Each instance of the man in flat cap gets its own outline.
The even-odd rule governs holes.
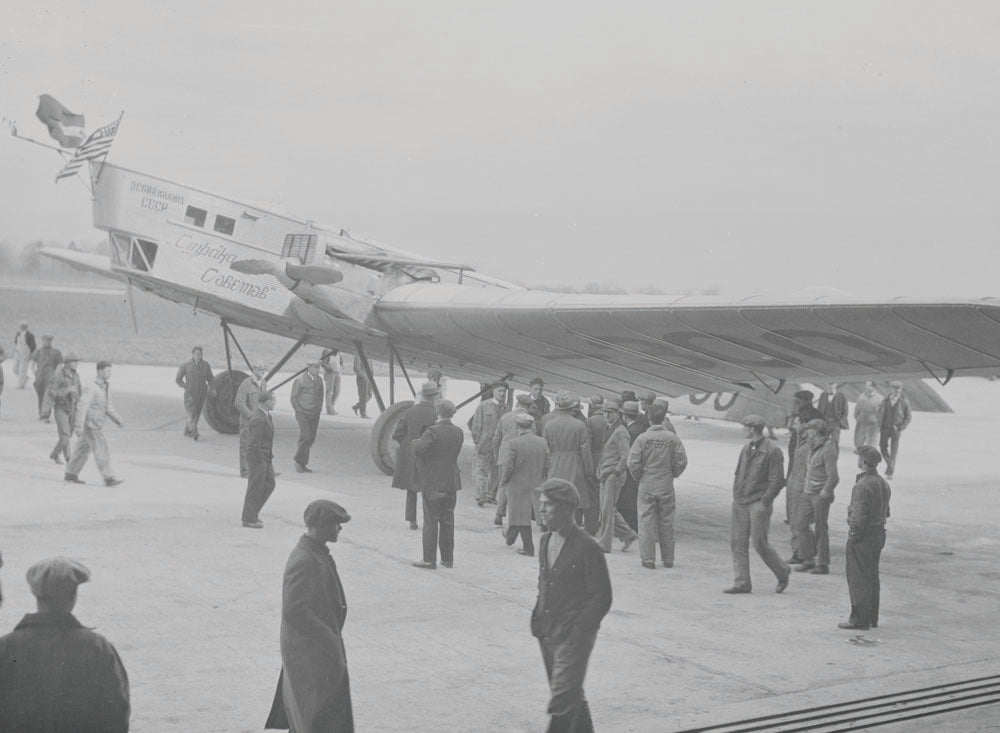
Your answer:
[[[69,482],[81,484],[86,483],[79,478],[79,473],[92,451],[107,486],[114,486],[123,482],[114,476],[111,466],[108,445],[103,433],[103,425],[109,419],[123,429],[124,423],[114,408],[111,400],[109,383],[112,367],[109,361],[98,361],[96,379],[86,387],[77,405],[74,421],[74,434],[77,440],[70,459],[67,464],[64,479]]]
[[[128,677],[114,646],[102,636],[81,625],[72,613],[77,599],[77,587],[90,579],[89,569],[66,557],[56,557],[36,563],[27,571],[27,580],[36,599],[37,613],[25,615],[12,632],[0,638],[0,730],[13,732],[122,733],[128,730],[130,710]]]
[[[297,449],[294,459],[296,471],[302,473],[313,472],[308,466],[311,448],[316,439],[320,418],[324,405],[324,385],[320,376],[321,366],[319,360],[308,363],[306,371],[294,380],[291,391],[290,400],[300,430]]]
[[[664,567],[673,568],[675,556],[674,519],[676,504],[674,480],[682,474],[688,465],[686,451],[680,439],[663,425],[669,404],[663,400],[653,400],[648,411],[650,427],[638,437],[631,447],[628,456],[628,471],[637,481],[637,509],[639,516],[639,542],[642,565],[649,569],[656,569],[656,544],[660,546],[661,559]]]
[[[453,567],[454,555],[454,511],[458,490],[462,489],[457,461],[464,441],[464,432],[451,421],[457,409],[450,400],[439,400],[436,406],[438,420],[424,431],[422,435],[412,442],[411,447],[416,458],[414,477],[415,486],[422,495],[424,520],[422,534],[423,559],[412,563],[415,568],[436,569],[438,548],[440,548],[441,564],[448,568]]]
[[[507,498],[508,528],[505,535],[507,546],[513,545],[518,535],[522,537],[522,546],[517,552],[522,555],[534,556],[534,546],[531,527],[533,519],[540,519],[540,510],[536,490],[546,478],[549,468],[549,451],[546,441],[535,433],[534,419],[526,410],[515,414],[514,420],[517,434],[505,442],[499,467],[500,490]]]
[[[296,733],[351,733],[354,729],[348,669],[342,634],[347,612],[346,599],[336,565],[326,544],[337,542],[342,526],[350,520],[348,512],[336,502],[316,499],[305,508],[304,517],[307,530],[289,556],[283,576],[280,639],[282,666],[272,707],[265,724],[265,729],[290,729]]]
[[[830,426],[824,419],[810,425],[810,450],[807,461],[803,492],[796,502],[796,511],[793,517],[792,524],[797,542],[797,553],[801,562],[793,566],[794,570],[802,572],[807,571],[813,574],[828,574],[830,558],[828,522],[829,511],[834,498],[834,491],[839,482],[839,476],[837,464],[838,454],[830,439]]]
[[[598,472],[601,487],[600,494],[600,526],[596,539],[602,550],[606,553],[611,551],[613,536],[623,540],[622,552],[626,551],[637,539],[637,533],[630,528],[616,506],[619,493],[628,476],[627,461],[631,445],[628,433],[621,419],[619,402],[613,399],[604,400],[604,414],[606,429],[606,436],[601,451]]]
[[[556,409],[543,425],[542,436],[547,442],[550,453],[550,464],[549,477],[564,479],[577,488],[580,498],[578,509],[578,520],[592,534],[596,534],[599,527],[599,490],[594,490],[598,485],[590,443],[590,431],[586,419],[578,419],[574,414],[580,403],[579,397],[563,390],[557,395]]]
[[[494,458],[496,462],[498,479],[497,508],[494,522],[496,526],[503,526],[503,518],[507,512],[508,498],[504,490],[499,468],[503,460],[505,445],[519,434],[519,429],[515,422],[517,415],[530,414],[531,398],[529,394],[518,394],[515,399],[513,409],[509,412],[503,414],[494,433],[493,444]],[[538,435],[538,427],[533,418],[532,423],[532,428]]]
[[[784,484],[783,456],[780,448],[763,434],[767,423],[762,416],[748,415],[743,420],[744,434],[748,441],[741,451],[734,478],[733,492],[731,539],[735,580],[733,586],[722,591],[731,594],[750,593],[752,588],[749,566],[749,545],[751,544],[777,578],[776,592],[781,593],[787,587],[791,571],[768,542],[768,535],[773,503]]]
[[[257,407],[251,417],[246,430],[247,436],[246,458],[248,471],[248,478],[242,514],[242,527],[261,529],[263,525],[259,518],[259,512],[275,489],[275,475],[273,467],[273,449],[274,429],[270,412],[274,409],[275,399],[273,392],[263,391],[256,395]]]
[[[234,399],[234,404],[239,414],[239,459],[240,475],[243,479],[248,477],[247,454],[247,449],[249,433],[248,429],[250,421],[259,404],[258,399],[260,393],[268,390],[266,381],[267,369],[266,365],[259,363],[253,366],[251,370],[252,374],[242,381],[237,389]]]
[[[70,454],[70,439],[74,431],[76,406],[82,396],[82,384],[77,370],[78,357],[71,352],[65,355],[62,363],[53,374],[48,390],[52,401],[52,412],[57,428],[58,440],[49,457],[57,464],[62,464],[64,458],[69,462]]]
[[[184,403],[187,419],[184,435],[197,441],[199,438],[198,423],[213,380],[213,375],[210,365],[203,358],[203,350],[201,346],[195,346],[192,350],[192,358],[179,366],[175,379],[176,384],[184,390]]]
[[[882,459],[881,453],[873,446],[863,446],[858,449],[858,466],[862,472],[858,473],[847,514],[847,520],[849,531],[846,546],[846,574],[851,605],[849,621],[838,624],[839,628],[865,630],[878,626],[880,593],[879,566],[880,555],[885,543],[885,523],[890,514],[889,506],[891,491],[888,482],[878,474],[877,467]]]
[[[551,691],[548,712],[550,716],[549,733],[594,730],[583,688],[587,665],[601,622],[612,605],[612,590],[603,550],[573,521],[580,495],[568,480],[549,478],[540,488],[541,498],[540,505],[542,520],[550,530],[542,535],[539,551],[539,594],[531,619],[532,634],[538,639]]]
[[[501,382],[493,385],[492,393],[490,397],[481,401],[469,423],[470,430],[475,446],[473,461],[474,484],[477,504],[481,507],[490,504],[496,504],[496,489],[493,478],[496,468],[493,439],[501,417],[506,410],[507,385]]]
[[[890,382],[890,394],[884,398],[878,408],[877,417],[880,432],[879,447],[881,453],[886,462],[885,479],[892,479],[898,458],[900,437],[902,432],[907,428],[911,420],[912,412],[901,381],[894,380]]]
[[[52,346],[53,336],[47,334],[42,336],[42,346],[34,351],[31,356],[35,375],[33,385],[37,395],[39,419],[46,422],[50,421],[51,411],[51,402],[47,395],[48,387],[53,373],[63,359],[61,351]]]
[[[417,402],[408,408],[400,418],[391,436],[398,444],[392,486],[406,491],[404,518],[408,523],[411,530],[419,529],[417,521],[417,504],[419,491],[416,487],[413,479],[414,469],[414,459],[411,448],[411,442],[421,435],[425,429],[437,420],[435,402],[441,392],[435,383],[427,381],[421,387]]]

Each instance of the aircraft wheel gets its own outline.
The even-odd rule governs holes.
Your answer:
[[[209,425],[218,432],[224,434],[237,434],[239,430],[239,415],[234,403],[235,394],[240,384],[249,376],[241,371],[227,371],[219,374],[213,379],[205,406],[204,415]]]
[[[413,405],[413,400],[407,400],[394,403],[381,413],[374,424],[371,435],[370,448],[371,456],[376,466],[384,473],[390,476],[394,474],[398,444],[391,436],[406,409]]]

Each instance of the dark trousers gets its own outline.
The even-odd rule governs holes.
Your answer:
[[[846,573],[851,605],[850,621],[856,625],[869,626],[878,626],[880,591],[879,566],[880,555],[885,543],[885,528],[869,528],[859,537],[849,537],[846,544]]]
[[[35,382],[34,387],[36,391],[38,402],[39,418],[50,418],[52,406],[51,400],[46,398],[48,384],[48,380],[41,382]]]
[[[522,541],[522,547],[526,554],[534,555],[534,548],[531,525],[523,525],[521,526],[509,526],[506,535],[506,545],[512,546],[520,534]]]
[[[359,412],[362,417],[366,417],[366,407],[369,400],[371,399],[372,391],[370,384],[364,374],[355,375],[358,394],[358,401],[354,406]]]
[[[900,435],[900,431],[894,428],[880,427],[880,433],[879,448],[886,462],[886,468],[885,472],[887,477],[891,477],[894,472],[895,465],[899,450]]]
[[[241,418],[239,428],[239,467],[241,476],[245,478],[248,474],[247,445],[249,436],[248,425],[249,427],[249,420],[245,421]]]
[[[638,509],[637,511],[638,483],[629,476],[621,490],[616,505],[624,520],[633,531],[638,531]]]
[[[302,466],[308,466],[310,455],[310,450],[316,439],[320,417],[320,413],[310,414],[300,411],[295,412],[300,432],[298,442],[297,451],[294,457],[295,462]]]
[[[437,551],[440,546],[441,562],[453,562],[454,556],[454,509],[456,505],[456,492],[448,492],[443,495],[437,493],[432,500],[428,495],[428,491],[422,492],[424,521],[422,533],[423,547],[423,560],[427,562],[437,562]]]
[[[749,565],[749,549],[751,545],[779,581],[785,579],[791,571],[789,567],[784,563],[769,543],[768,536],[773,505],[765,507],[761,500],[749,505],[744,505],[734,502],[732,506],[731,547],[734,566],[734,586],[749,590],[752,586]]]
[[[798,544],[797,552],[799,559],[805,562],[814,562],[818,565],[829,566],[830,556],[828,518],[832,499],[821,498],[820,494],[803,493],[797,503],[794,531]],[[810,527],[814,522],[815,531]]]
[[[409,522],[417,522],[417,502],[418,492],[408,490],[406,491],[405,512],[405,520]]]
[[[577,640],[568,640],[556,644],[540,637],[539,642],[550,686],[551,696],[548,708],[550,716],[549,733],[589,733],[594,731],[588,704],[584,695],[583,684],[590,655],[596,640],[596,632]]]
[[[53,411],[58,433],[58,441],[50,454],[50,458],[54,459],[62,454],[67,462],[70,458],[69,445],[73,430],[75,421],[75,411],[70,408],[58,405],[54,405]]]
[[[275,479],[272,461],[256,462],[250,459],[248,467],[249,471],[247,488],[242,513],[242,522],[254,522],[259,520],[259,513],[275,488]]]
[[[200,419],[207,395],[207,393],[190,393],[186,391],[184,395],[184,404],[187,417],[187,423],[185,431],[185,435],[198,435],[198,423]]]

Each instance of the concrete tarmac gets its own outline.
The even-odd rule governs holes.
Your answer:
[[[127,429],[105,428],[121,487],[105,488],[92,459],[81,473],[86,486],[69,485],[47,456],[56,441],[54,425],[37,422],[35,392],[7,382],[0,410],[0,549],[4,558],[0,633],[35,607],[23,573],[40,558],[62,554],[79,559],[93,571],[93,581],[81,587],[75,615],[114,642],[131,677],[134,731],[259,731],[263,727],[280,669],[278,638],[282,570],[302,530],[302,510],[312,498],[333,498],[354,516],[333,548],[350,606],[344,633],[358,731],[544,731],[548,691],[540,654],[527,626],[537,590],[537,560],[517,555],[503,544],[490,509],[477,509],[471,489],[471,438],[461,464],[467,482],[456,511],[455,569],[417,570],[409,564],[420,557],[420,536],[403,522],[404,497],[370,462],[367,435],[373,421],[352,416],[353,380],[345,379],[337,416],[323,416],[309,475],[295,474],[292,463],[297,431],[284,387],[275,414],[277,489],[261,514],[264,530],[242,529],[239,516],[246,482],[237,476],[237,436],[219,436],[203,423],[199,443],[183,437],[183,406],[172,368],[115,366],[111,391]],[[677,563],[673,569],[644,570],[635,549],[607,555],[615,597],[591,660],[586,687],[598,731],[670,731],[1000,673],[1000,636],[994,631],[1000,600],[1000,502],[992,432],[1000,412],[1000,383],[958,379],[943,391],[956,415],[916,415],[902,442],[882,570],[881,627],[860,636],[835,627],[850,611],[843,572],[846,506],[856,470],[848,431],[840,461],[841,482],[831,514],[832,568],[828,577],[795,573],[785,594],[774,594],[774,578],[756,555],[751,558],[754,594],[728,597],[720,591],[732,584],[729,526],[732,475],[742,440],[738,425],[674,420],[690,456],[690,468],[677,484]],[[1000,711],[987,709],[955,728],[946,716],[908,724],[898,730],[986,730]],[[771,528],[772,544],[787,558],[789,531],[777,510]],[[451,382],[447,394],[458,401],[474,390],[471,383]],[[93,378],[93,364],[80,364],[83,379]],[[455,421],[463,426],[471,407]]]

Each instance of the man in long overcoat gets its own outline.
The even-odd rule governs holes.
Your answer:
[[[520,413],[526,413],[530,414],[531,398],[529,394],[518,394],[515,399],[513,409],[509,412],[504,413],[501,417],[494,433],[493,443],[494,457],[497,467],[498,488],[497,495],[497,507],[495,519],[496,526],[502,526],[504,517],[507,511],[507,496],[503,489],[499,474],[499,467],[503,457],[503,451],[505,444],[518,435],[518,429],[515,423],[516,416]],[[536,435],[540,434],[537,422],[533,422]]]
[[[594,731],[583,687],[587,665],[602,620],[612,605],[612,590],[604,554],[594,540],[576,525],[573,517],[580,498],[575,486],[564,480],[551,478],[540,486],[542,518],[549,530],[541,537],[539,559],[539,594],[531,619],[531,631],[539,642],[551,690],[548,712],[550,716],[549,733]]]
[[[558,394],[556,403],[557,409],[545,423],[542,434],[548,444],[550,453],[550,478],[559,478],[567,481],[577,488],[580,498],[578,509],[578,522],[583,519],[585,511],[589,511],[592,505],[597,508],[596,503],[592,504],[589,487],[597,483],[590,442],[589,426],[585,418],[579,419],[573,415],[573,410],[579,406],[579,398],[565,391]],[[587,529],[596,532],[598,527],[594,526]]]
[[[416,568],[435,569],[439,546],[443,567],[452,568],[454,559],[454,511],[458,490],[462,489],[457,461],[464,441],[464,431],[451,422],[456,410],[454,403],[448,400],[440,400],[436,406],[438,420],[424,431],[422,435],[410,444],[416,459],[416,464],[414,476],[417,489],[422,495],[424,520],[422,536],[423,559],[412,563]]]
[[[203,358],[203,350],[201,346],[195,346],[192,350],[192,358],[179,367],[175,379],[176,384],[184,390],[184,404],[187,420],[184,435],[195,440],[199,438],[198,424],[213,378],[211,367]]]
[[[274,429],[270,413],[276,403],[272,392],[266,391],[257,395],[258,405],[247,426],[247,443],[246,456],[248,471],[248,478],[242,514],[242,523],[244,527],[259,529],[264,526],[259,518],[259,512],[275,489],[275,478],[273,466],[273,447]]]
[[[441,392],[434,382],[425,382],[422,386],[418,401],[404,412],[394,430],[392,437],[398,444],[392,486],[406,491],[404,519],[409,522],[410,529],[417,530],[417,501],[419,492],[415,487],[413,475],[414,471],[414,459],[411,448],[411,442],[421,435],[425,429],[436,421],[437,417],[434,402]]]
[[[316,500],[307,506],[304,517],[307,530],[290,554],[283,577],[280,640],[282,666],[271,711],[265,724],[266,729],[290,729],[296,733],[351,733],[354,729],[348,670],[342,632],[347,612],[346,598],[335,563],[326,544],[337,541],[342,525],[351,520],[348,512],[337,503],[327,500]]]
[[[505,443],[500,466],[500,489],[507,497],[508,527],[506,534],[506,544],[513,545],[518,535],[522,537],[522,548],[517,551],[521,555],[534,556],[534,546],[531,526],[533,519],[538,519],[540,515],[536,490],[546,478],[549,466],[549,452],[547,442],[535,433],[534,419],[526,410],[515,414],[516,436]]]

